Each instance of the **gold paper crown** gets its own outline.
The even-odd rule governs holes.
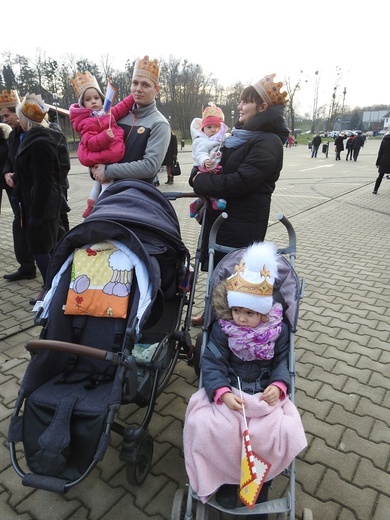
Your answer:
[[[9,92],[7,90],[3,90],[1,94],[0,95],[0,108],[15,107],[20,103],[20,100],[17,92],[16,91],[11,89]]]
[[[209,107],[208,105],[204,110],[202,114],[202,119],[204,119],[207,117],[217,117],[222,121],[224,121],[224,115],[222,110],[213,103],[209,103]]]
[[[263,269],[259,271],[260,277],[265,278],[259,283],[255,283],[245,280],[240,273],[245,271],[245,265],[243,260],[241,260],[239,265],[234,266],[236,273],[227,279],[226,286],[227,291],[231,291],[254,295],[257,296],[272,296],[273,292],[273,285],[265,279],[270,277],[270,272],[264,263]]]
[[[283,83],[279,82],[274,84],[273,80],[276,75],[275,73],[266,76],[257,82],[253,84],[253,86],[265,103],[266,102],[269,106],[276,105],[284,105],[286,102],[287,92],[279,92],[283,85]]]
[[[27,93],[22,102],[20,109],[23,115],[28,119],[33,122],[37,123],[41,123],[49,109],[49,108],[42,99],[41,95],[31,94]]]
[[[94,88],[98,91],[101,96],[102,94],[100,88],[96,79],[89,71],[85,71],[84,75],[83,73],[77,72],[74,78],[70,82],[73,88],[76,95],[77,99],[81,101],[81,99],[85,91],[89,88]]]
[[[133,76],[142,76],[147,78],[154,82],[157,86],[159,81],[159,75],[160,71],[158,63],[156,59],[150,61],[147,55],[142,58],[138,58],[135,63],[134,68]]]

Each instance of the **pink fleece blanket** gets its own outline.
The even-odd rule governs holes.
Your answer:
[[[224,404],[210,403],[203,387],[192,396],[187,407],[183,434],[185,465],[190,485],[204,503],[223,484],[240,484],[242,434],[245,428],[242,412],[232,411]],[[299,413],[294,404],[287,398],[272,407],[260,399],[261,393],[254,395],[244,394],[245,410],[253,451],[272,465],[266,480],[270,480],[282,472],[307,445],[307,441]],[[232,389],[238,394],[238,390]]]

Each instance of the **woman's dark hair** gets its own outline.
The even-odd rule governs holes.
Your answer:
[[[240,96],[240,100],[246,103],[256,103],[257,106],[261,106],[264,102],[264,101],[253,86],[247,86],[242,92]]]

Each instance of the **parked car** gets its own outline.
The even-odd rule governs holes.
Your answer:
[[[364,133],[364,136],[367,137],[371,137],[375,134],[374,133],[373,131],[368,131]]]

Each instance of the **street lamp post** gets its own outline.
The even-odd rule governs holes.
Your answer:
[[[233,110],[231,110],[231,129],[233,129],[234,121],[235,111]]]
[[[345,97],[347,90],[346,92],[346,87],[344,87],[343,94],[342,110],[341,113],[340,129],[340,133],[342,131],[343,123],[343,117],[344,109]]]

